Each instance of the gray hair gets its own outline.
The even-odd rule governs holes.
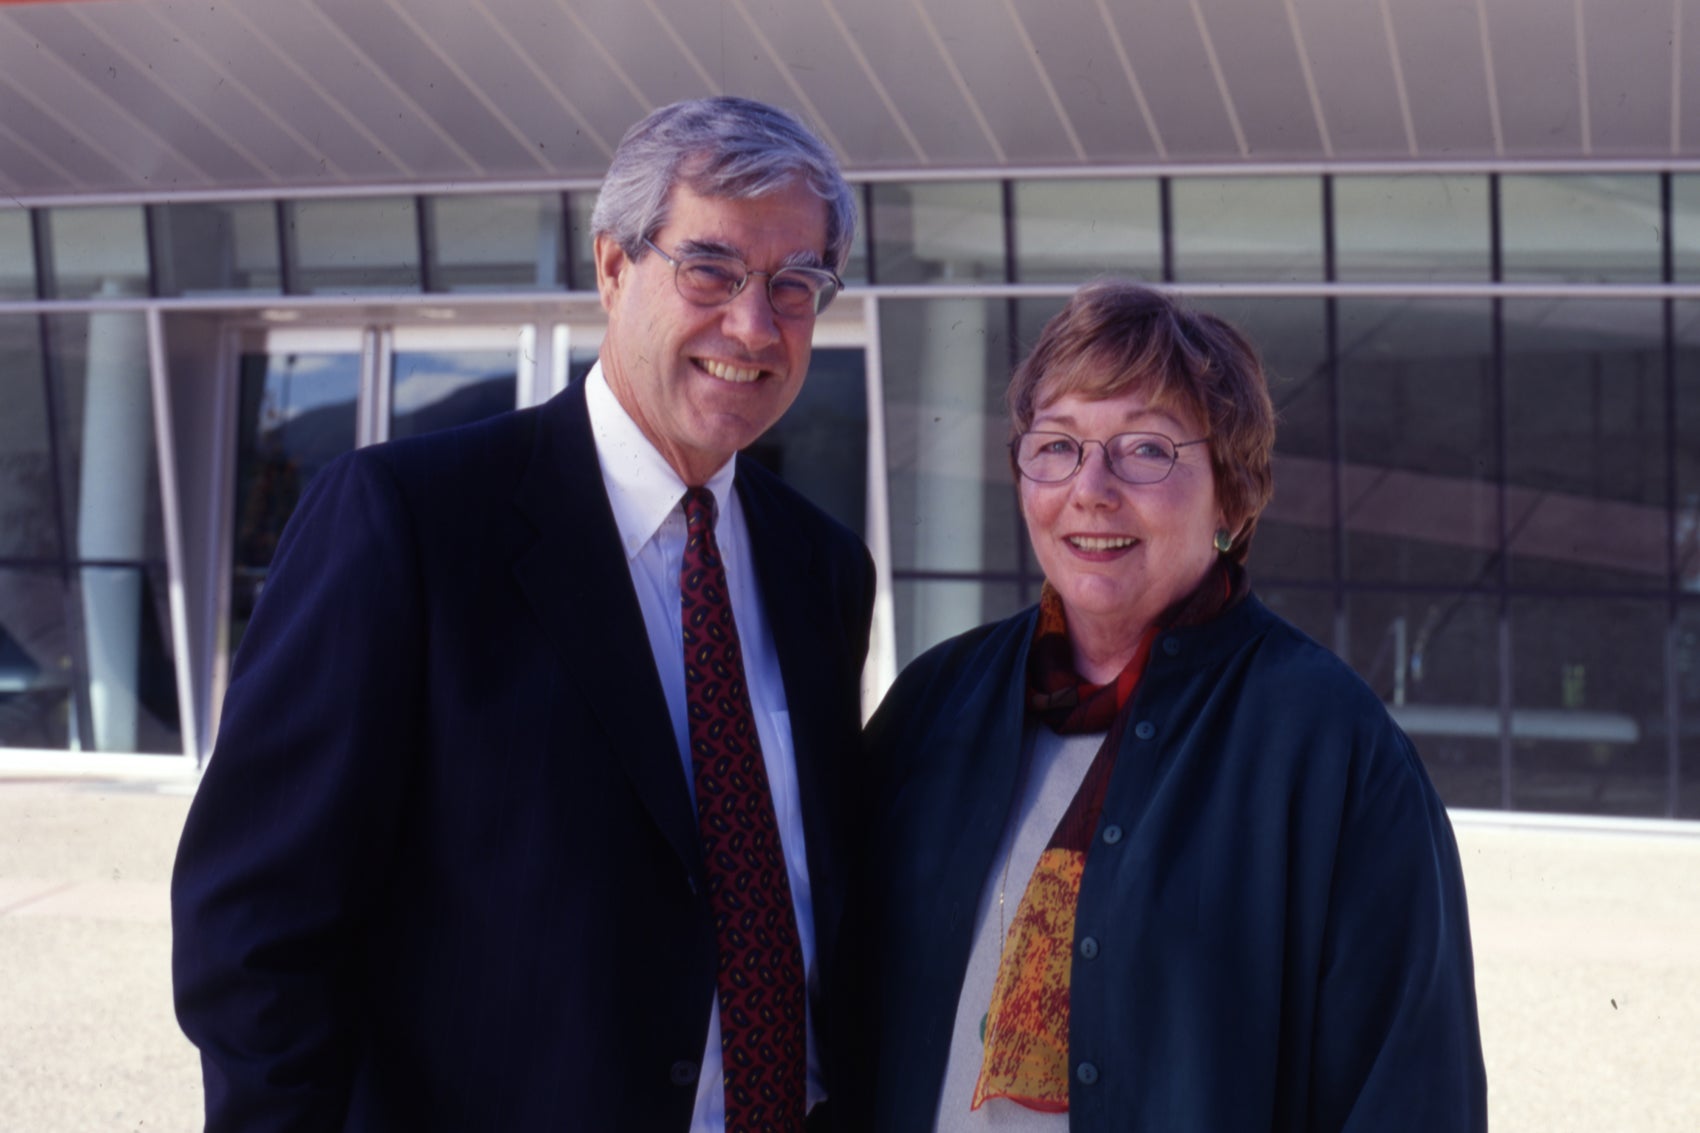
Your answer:
[[[851,252],[856,216],[855,198],[831,150],[791,113],[763,103],[738,97],[717,97],[676,103],[654,111],[624,134],[606,175],[591,218],[592,236],[607,234],[634,260],[646,252],[643,242],[666,224],[671,189],[680,182],[704,197],[728,199],[756,199],[800,181],[827,202],[826,246],[821,251],[828,267],[841,271]]]

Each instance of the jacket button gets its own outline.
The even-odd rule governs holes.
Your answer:
[[[1090,1086],[1096,1083],[1099,1076],[1098,1071],[1094,1064],[1084,1061],[1078,1064],[1076,1071],[1076,1078],[1083,1085]]]
[[[1181,650],[1181,643],[1176,637],[1170,636],[1163,640],[1162,647],[1165,653],[1169,656],[1176,656]]]
[[[1139,721],[1135,727],[1135,734],[1138,739],[1143,740],[1149,740],[1155,736],[1156,732],[1155,725],[1149,721]]]
[[[1109,824],[1104,827],[1102,833],[1102,840],[1107,844],[1116,844],[1123,838],[1123,830],[1119,825],[1113,824]]]
[[[674,1086],[685,1087],[694,1085],[699,1074],[698,1066],[695,1062],[688,1060],[679,1060],[672,1065],[669,1074],[670,1081]]]
[[[1079,953],[1084,959],[1091,960],[1096,958],[1099,952],[1098,942],[1091,936],[1081,938],[1078,945]]]

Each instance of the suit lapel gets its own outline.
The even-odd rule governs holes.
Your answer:
[[[835,757],[854,746],[857,719],[841,720],[842,710],[835,710],[838,657],[833,652],[839,643],[821,639],[822,630],[837,626],[838,614],[818,607],[831,601],[834,592],[822,574],[818,547],[810,541],[756,469],[747,473],[742,460],[735,483],[744,509],[759,590],[783,677],[802,812],[811,889],[820,939],[828,939],[837,921],[844,888],[840,855],[835,851],[842,844],[839,808],[832,806],[843,770]]]
[[[535,528],[536,540],[515,562],[515,576],[558,654],[573,690],[589,702],[606,732],[610,751],[623,767],[636,792],[694,880],[702,875],[701,848],[667,706],[599,467],[581,380],[538,410],[544,417],[515,503]]]

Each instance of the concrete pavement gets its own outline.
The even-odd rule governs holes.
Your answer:
[[[1455,816],[1470,894],[1494,1133],[1696,1133],[1700,1119],[1700,831],[1673,825],[1651,833],[1520,825],[1499,815]],[[0,1133],[93,1133],[199,1129],[200,1099],[196,1055],[175,1026],[170,1004],[167,881],[192,782],[0,780]]]

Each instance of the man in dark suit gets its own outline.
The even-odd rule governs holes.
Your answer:
[[[202,1053],[209,1130],[794,1130],[832,1087],[831,1005],[818,995],[834,971],[873,584],[872,563],[855,537],[738,452],[780,418],[804,380],[815,316],[836,292],[853,231],[853,199],[830,152],[791,115],[748,100],[715,99],[663,108],[632,129],[616,153],[593,218],[598,285],[609,323],[597,368],[547,404],[456,430],[357,451],[318,475],[292,521],[235,664],[219,737],[183,835],[173,881],[174,972],[178,1018]]]

